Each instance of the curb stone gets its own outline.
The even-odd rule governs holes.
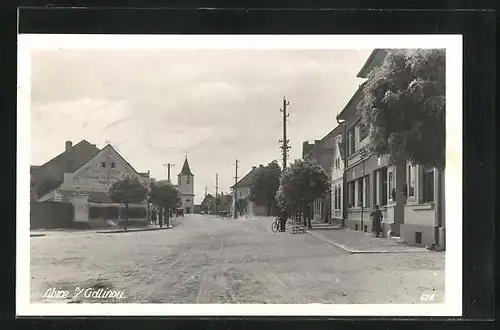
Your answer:
[[[310,235],[327,243],[335,246],[349,253],[350,254],[374,254],[393,253],[391,254],[398,253],[429,253],[429,251],[425,249],[426,250],[418,250],[398,251],[376,250],[369,251],[363,250],[358,250],[350,249],[343,245],[336,242],[332,241],[313,233],[308,230],[305,231]]]
[[[45,233],[41,234],[43,233],[34,233],[36,234],[31,233],[30,236],[31,237],[42,237],[47,235]]]
[[[164,230],[171,229],[174,227],[172,226],[168,227],[160,228],[158,228],[136,229],[122,230],[102,231],[97,231],[97,233],[104,234],[124,233],[134,232],[153,231]]]

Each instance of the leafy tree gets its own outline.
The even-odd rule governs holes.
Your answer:
[[[212,211],[212,205],[214,204],[215,198],[213,195],[209,194],[207,194],[204,198],[201,204],[201,207],[203,211],[207,213],[210,211]]]
[[[228,194],[225,194],[221,193],[221,195],[218,195],[215,200],[215,204],[217,205],[217,209],[220,213],[221,212],[229,211],[232,203],[232,195]]]
[[[272,161],[267,166],[258,168],[255,173],[252,182],[250,189],[250,199],[257,204],[266,205],[268,209],[268,216],[270,216],[273,208],[277,206],[275,197],[280,183],[281,170],[280,167],[276,161]]]
[[[278,204],[282,210],[291,211],[301,211],[304,219],[304,223],[310,228],[312,227],[310,217],[305,216],[308,212],[309,205],[316,199],[323,196],[329,192],[329,180],[327,172],[315,161],[307,160],[297,160],[288,168],[283,172],[280,178],[280,185],[276,194]]]
[[[166,181],[160,181],[152,183],[151,188],[150,197],[151,203],[164,209],[167,215],[168,220],[170,216],[170,212],[171,208],[177,208],[181,203],[181,199],[179,191],[170,182]]]
[[[363,88],[364,96],[358,106],[361,111],[364,124],[370,127],[370,151],[377,156],[389,154],[393,161],[399,158],[403,158],[414,164],[425,165],[433,167],[444,168],[445,162],[445,51],[438,49],[426,50],[419,49],[415,50],[397,50],[389,51],[382,65],[371,72]]]
[[[374,156],[389,155],[389,162],[396,164],[396,196],[395,219],[399,224],[404,222],[405,187],[406,175],[406,162],[408,161],[414,165],[420,165],[436,167],[441,173],[445,166],[445,51],[440,49],[425,50],[421,49],[414,50],[389,50],[383,63],[369,74],[368,79],[363,88],[364,96],[357,108],[361,111],[363,123],[369,127],[370,144],[367,150]],[[441,190],[441,180],[439,180],[438,190]],[[396,231],[400,230],[395,226]]]
[[[128,175],[113,183],[109,189],[108,194],[111,200],[116,203],[121,203],[125,205],[125,231],[127,228],[129,206],[130,202],[131,204],[143,202],[147,198],[148,188],[142,184],[137,176]]]

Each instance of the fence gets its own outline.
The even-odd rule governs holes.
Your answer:
[[[74,208],[71,203],[53,202],[44,202],[30,201],[30,229],[48,229],[69,228],[73,228]]]

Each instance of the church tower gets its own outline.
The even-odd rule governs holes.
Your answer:
[[[193,213],[194,207],[194,174],[191,172],[189,164],[186,156],[183,166],[180,173],[178,175],[178,188],[181,195],[181,208],[183,208],[185,214]]]

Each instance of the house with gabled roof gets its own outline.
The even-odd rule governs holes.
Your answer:
[[[237,204],[240,215],[259,216],[267,216],[268,212],[267,207],[262,205],[257,204],[250,199],[251,191],[251,186],[258,169],[263,167],[263,165],[259,165],[259,167],[253,166],[251,171],[250,171],[237,182],[237,183],[230,187],[232,191],[233,196],[236,195],[236,198],[233,198],[231,208],[231,212],[234,213],[234,210]]]
[[[71,141],[67,141],[65,145],[65,151],[43,165],[31,167],[32,180],[35,186],[45,186],[45,193],[41,187],[39,191],[43,193],[38,196],[38,201],[70,201],[75,194],[85,194],[89,196],[88,201],[96,203],[112,203],[106,192],[113,183],[127,175],[136,175],[145,184],[149,182],[150,172],[138,172],[118,153],[114,147],[109,144],[99,150],[95,144],[90,144],[86,139],[73,146]]]
[[[343,139],[344,131],[344,125],[340,124],[319,140],[315,140],[314,144],[305,141],[303,144],[303,153],[302,158],[307,159],[314,160],[328,173],[331,187],[331,194],[328,194],[315,200],[311,206],[313,219],[317,221],[328,222],[336,221],[340,222],[342,218],[342,204],[344,151]]]

